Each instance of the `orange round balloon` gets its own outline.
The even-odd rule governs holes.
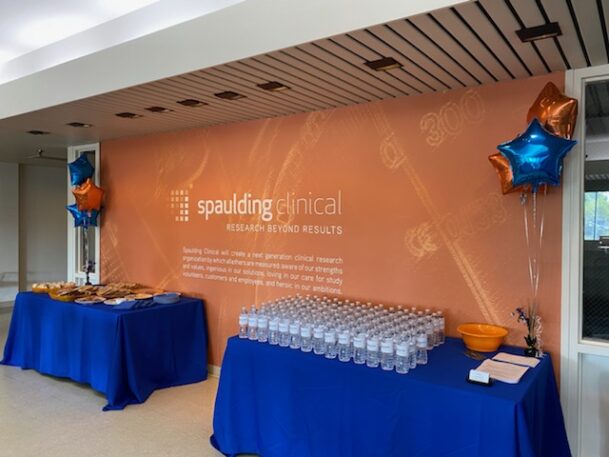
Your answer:
[[[562,94],[555,84],[549,82],[542,90],[533,104],[530,108],[527,117],[527,122],[530,123],[533,118],[537,118],[546,130],[556,135],[571,139],[574,131],[577,117],[578,101]]]
[[[78,210],[83,211],[100,210],[104,191],[93,183],[93,181],[89,178],[82,184],[74,188],[72,192],[76,200],[76,203]]]
[[[502,193],[507,194],[512,192],[525,190],[525,186],[513,187],[513,173],[508,159],[500,153],[498,152],[489,156],[488,159],[497,172],[500,179]]]

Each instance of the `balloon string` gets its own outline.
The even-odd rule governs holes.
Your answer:
[[[534,295],[534,302],[533,304],[536,308],[537,304],[537,299],[539,286],[539,282],[541,270],[541,264],[539,260],[541,256],[542,249],[543,243],[544,227],[545,215],[545,201],[547,193],[547,183],[544,187],[544,191],[541,197],[540,212],[540,224],[538,236],[538,249],[536,263],[536,279]]]
[[[89,224],[85,223],[82,228],[83,232],[84,263],[84,267],[85,271],[86,271],[88,267],[89,255],[88,229],[88,225]]]
[[[538,204],[537,192],[533,193],[530,211],[528,211],[526,194],[521,194],[521,204],[523,205],[524,227],[528,259],[529,278],[532,295],[532,305],[534,313],[536,314],[540,276],[541,271],[540,258],[543,244],[543,240],[545,221],[545,198],[547,194],[547,185],[543,186],[543,195],[540,196],[539,209]],[[539,226],[537,226],[537,219],[539,219]],[[532,227],[532,236],[531,234],[531,225]],[[528,222],[531,218],[531,223]],[[531,240],[533,236],[535,239]]]
[[[524,191],[521,195],[521,202],[523,209],[525,238],[528,258],[529,279],[532,293],[534,296],[535,292],[534,283],[535,285],[533,266],[533,256],[532,256],[530,239],[529,230],[529,226],[527,206],[527,197]]]

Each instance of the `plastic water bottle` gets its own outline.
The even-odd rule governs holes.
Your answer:
[[[379,360],[379,342],[376,337],[372,336],[367,339],[366,346],[367,351],[366,354],[366,362],[367,366],[371,368],[375,368],[379,366],[380,361]]]
[[[248,316],[247,311],[245,306],[243,307],[242,308],[241,313],[239,316],[239,338],[243,339],[248,338]]]
[[[323,326],[317,326],[314,328],[313,341],[313,352],[317,355],[321,355],[325,354],[324,330]]]
[[[386,371],[393,371],[395,363],[394,357],[394,353],[393,338],[385,338],[381,343],[381,368]]]
[[[427,364],[428,357],[427,354],[427,350],[428,344],[427,339],[427,335],[425,332],[421,332],[416,339],[416,364],[423,365]]]
[[[277,345],[279,342],[279,319],[275,317],[269,321],[269,331],[268,340],[269,344],[273,345]]]
[[[425,325],[425,329],[427,341],[427,350],[432,350],[435,345],[435,340],[434,336],[435,332],[433,323],[431,317],[427,317],[426,320]]]
[[[445,318],[442,312],[438,312],[438,326],[439,344],[444,344],[445,340]]]
[[[311,328],[311,324],[303,324],[300,329],[301,343],[301,351],[306,352],[311,352],[313,348],[313,342]]]
[[[301,342],[300,341],[300,324],[298,321],[294,321],[289,324],[290,343],[289,347],[292,349],[300,349]]]
[[[334,330],[330,329],[325,332],[324,333],[325,353],[325,357],[329,359],[333,359],[337,356],[336,333]]]
[[[268,342],[268,336],[269,332],[268,325],[268,317],[264,314],[259,315],[257,320],[258,330],[258,341],[264,343]]]
[[[400,374],[407,374],[409,371],[409,361],[408,357],[409,351],[409,342],[405,340],[398,343],[396,347],[395,368],[396,372]]]
[[[248,336],[249,340],[253,340],[254,341],[258,339],[257,334],[258,320],[256,312],[255,307],[256,306],[252,305],[252,309],[248,317]]]
[[[284,347],[288,347],[290,343],[289,325],[289,321],[285,319],[284,319],[279,322],[279,346]]]
[[[354,363],[359,364],[364,364],[366,361],[366,340],[364,334],[359,334],[354,337],[353,342],[354,352],[353,357]]]
[[[411,335],[408,341],[408,354],[409,368],[411,369],[415,369],[417,365],[416,346],[416,339],[415,337]]]
[[[339,334],[338,339],[338,359],[343,362],[349,362],[351,357],[350,350],[350,336],[349,331],[344,331]]]

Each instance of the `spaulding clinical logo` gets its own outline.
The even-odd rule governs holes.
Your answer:
[[[342,192],[340,189],[335,196],[315,196],[310,191],[306,197],[296,196],[294,192],[288,192],[285,197],[277,199],[267,198],[257,198],[248,192],[239,195],[234,192],[231,199],[201,200],[197,201],[198,214],[204,217],[207,222],[212,216],[227,215],[246,215],[250,216],[259,215],[262,222],[269,222],[280,216],[308,215],[317,216],[329,216],[342,215]]]

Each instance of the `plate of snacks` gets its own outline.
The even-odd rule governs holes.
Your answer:
[[[75,300],[74,301],[79,304],[86,305],[91,305],[96,304],[103,303],[105,299],[103,297],[95,296],[86,296],[88,297],[79,298]]]
[[[124,297],[125,299],[130,300],[144,300],[149,299],[153,297],[151,294],[145,293],[134,293],[136,294],[131,294]]]

